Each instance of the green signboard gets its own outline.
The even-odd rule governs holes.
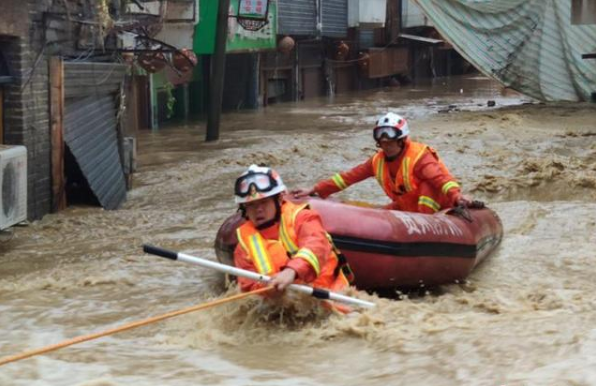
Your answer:
[[[235,16],[238,14],[238,0],[230,0],[228,24],[228,35],[226,49],[227,53],[257,51],[261,50],[272,49],[276,48],[277,18],[277,4],[275,0],[270,0],[268,11],[268,23],[262,28],[257,31],[250,31],[243,28],[238,22]],[[200,15],[199,22],[195,30],[194,43],[194,51],[198,54],[212,54],[214,51],[215,35],[218,6],[218,1],[214,0],[204,0],[199,3]]]

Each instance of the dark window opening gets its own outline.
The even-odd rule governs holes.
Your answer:
[[[0,84],[7,83],[11,83],[13,80],[8,64],[8,63],[4,55],[3,50],[2,44],[0,42]]]

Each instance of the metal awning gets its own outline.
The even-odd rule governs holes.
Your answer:
[[[482,72],[509,88],[543,101],[586,101],[591,99],[596,87],[596,66],[581,55],[596,52],[596,24],[571,25],[572,0],[518,0],[512,1],[490,0],[475,1],[445,0],[416,0],[418,4],[443,38],[450,42],[460,54]]]

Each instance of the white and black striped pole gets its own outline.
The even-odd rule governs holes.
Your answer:
[[[177,260],[196,264],[208,268],[214,269],[221,272],[265,283],[269,282],[272,279],[268,276],[219,263],[205,259],[173,251],[150,245],[144,244],[143,249],[144,252],[173,260]],[[320,299],[337,301],[348,304],[369,308],[374,307],[374,303],[343,295],[319,288],[315,288],[304,285],[295,284],[291,284],[287,287],[292,290],[306,294],[314,297]]]

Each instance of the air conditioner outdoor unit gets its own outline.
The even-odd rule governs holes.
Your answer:
[[[11,226],[27,219],[27,152],[25,146],[10,146],[0,145],[0,230]]]

